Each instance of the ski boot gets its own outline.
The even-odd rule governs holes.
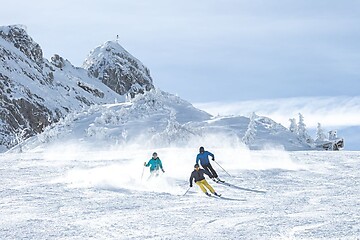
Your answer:
[[[214,195],[218,197],[221,197],[221,194],[219,194],[215,192],[214,191]]]
[[[206,192],[205,193],[206,195],[210,197],[212,195],[210,193]]]
[[[215,178],[211,178],[214,182],[218,183],[219,181]]]
[[[217,183],[218,182],[224,183],[225,181],[220,179],[218,176],[216,179]]]

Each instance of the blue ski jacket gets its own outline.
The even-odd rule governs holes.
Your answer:
[[[160,169],[163,170],[163,168],[161,160],[157,157],[156,159],[153,158],[149,160],[147,164],[144,166],[149,167],[150,165],[150,172],[155,171]]]
[[[204,151],[203,153],[199,153],[196,158],[196,163],[198,164],[200,160],[200,164],[203,165],[201,166],[208,165],[210,164],[208,156],[212,156],[210,157],[214,158],[214,154],[210,153],[212,152]]]

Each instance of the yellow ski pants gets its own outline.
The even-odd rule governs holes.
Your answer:
[[[204,179],[200,181],[197,181],[196,183],[205,194],[207,192],[206,188],[208,188],[212,194],[213,193],[216,191],[209,185],[209,183]]]

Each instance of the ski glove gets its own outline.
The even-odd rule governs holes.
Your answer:
[[[146,162],[144,162],[144,166],[146,166]]]
[[[162,172],[165,173],[165,172],[162,168]]]
[[[216,158],[212,157],[212,160],[215,161],[215,159]]]
[[[190,184],[190,187],[192,187],[192,184]]]

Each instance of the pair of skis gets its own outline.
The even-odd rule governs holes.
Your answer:
[[[223,200],[235,201],[239,201],[243,202],[247,200],[245,199],[240,199],[234,198],[224,197],[220,194],[216,195],[215,194],[211,194],[207,193],[209,194],[205,194],[209,197]]]

